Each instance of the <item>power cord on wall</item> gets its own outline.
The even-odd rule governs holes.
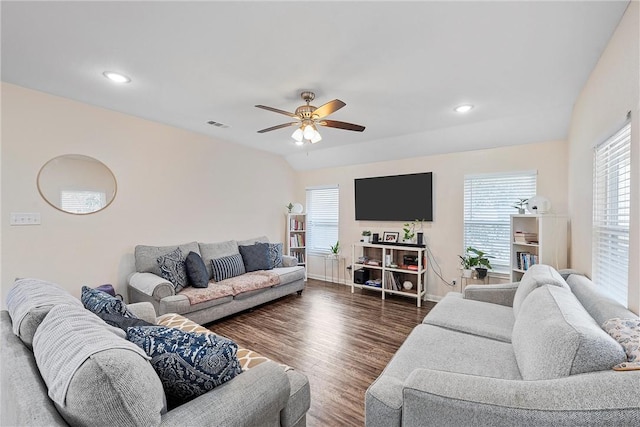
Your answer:
[[[435,259],[432,253],[428,244],[425,244],[428,259],[434,273],[443,283],[452,288],[457,286],[457,284],[448,281],[444,279],[441,270],[441,268]]]

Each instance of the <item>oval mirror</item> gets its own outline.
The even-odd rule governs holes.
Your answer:
[[[47,162],[40,170],[37,180],[38,189],[42,197],[52,206],[62,211],[73,214],[88,214],[97,212],[106,208],[114,200],[117,189],[117,185],[115,177],[109,168],[100,161],[86,155],[69,154],[56,157]]]

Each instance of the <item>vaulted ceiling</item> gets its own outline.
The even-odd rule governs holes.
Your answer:
[[[2,77],[3,81],[178,127],[284,156],[294,168],[300,170],[501,146],[566,139],[573,105],[626,8],[626,1],[522,1],[500,2],[370,1],[148,2],[2,2]],[[291,140],[292,127],[258,135],[257,130],[290,121],[286,116],[254,108],[257,103],[292,112],[302,103],[299,92],[310,89],[316,93],[316,107],[337,97],[347,104],[329,118],[367,126],[362,133],[320,127],[323,141],[298,147]],[[101,75],[107,70],[124,73],[133,81],[118,86]],[[468,102],[476,107],[465,115],[453,112],[455,106]],[[211,120],[228,125],[220,128],[206,123]]]

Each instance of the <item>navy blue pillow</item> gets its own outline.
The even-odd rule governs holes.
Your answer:
[[[184,258],[181,250],[178,246],[174,251],[158,257],[157,260],[161,273],[162,277],[170,282],[174,285],[175,292],[177,293],[188,286],[188,282]]]
[[[269,270],[273,268],[273,266],[270,255],[269,243],[256,243],[253,245],[243,246],[239,246],[239,251],[242,257],[246,272],[262,270]]]
[[[269,251],[270,261],[272,268],[277,268],[283,266],[283,243],[275,243],[273,244],[269,244]]]
[[[141,319],[135,318],[126,317],[120,314],[98,313],[97,315],[108,324],[115,327],[122,329],[126,332],[129,327],[140,326],[154,326],[154,324],[145,321]]]
[[[185,262],[186,272],[189,283],[196,288],[207,288],[208,286],[209,276],[205,264],[200,255],[192,251],[187,255]]]
[[[151,363],[159,376],[166,394],[168,406],[171,408],[184,403],[230,380],[243,371],[237,358],[237,344],[230,340],[216,335],[185,332],[175,328],[169,328],[161,326],[149,326],[147,327],[132,327],[127,329],[127,339],[142,348],[151,358]]]
[[[117,314],[129,318],[137,319],[137,317],[127,309],[126,305],[120,300],[104,292],[97,289],[92,289],[86,286],[83,286],[81,292],[81,301],[86,309],[98,315],[105,313],[106,314]]]
[[[242,257],[239,253],[234,255],[213,259],[211,261],[214,282],[217,282],[246,273]]]

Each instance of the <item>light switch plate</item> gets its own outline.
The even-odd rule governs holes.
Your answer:
[[[40,225],[41,223],[40,213],[10,213],[10,225]]]

